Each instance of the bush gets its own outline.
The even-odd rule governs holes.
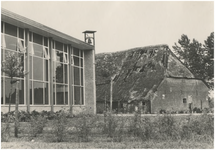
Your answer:
[[[130,122],[129,127],[129,128],[128,132],[132,134],[134,136],[139,136],[140,132],[141,118],[140,113],[139,115],[136,111],[133,118]]]
[[[96,128],[96,123],[98,119],[97,118],[96,116],[93,116],[89,114],[85,114],[81,113],[83,114],[79,114],[77,118],[77,123],[75,125],[76,130],[78,135],[78,139],[79,141],[88,142],[90,141],[90,137],[92,133],[92,130],[95,126]]]
[[[39,112],[35,110],[34,110],[30,113],[32,114],[30,115],[35,117],[40,115],[40,112]]]
[[[113,134],[113,141],[116,142],[122,142],[124,134],[124,132],[125,122],[123,118],[117,121],[118,123],[118,125],[114,133]]]
[[[29,130],[29,136],[32,137],[36,137],[37,135],[42,133],[43,132],[43,128],[44,128],[47,122],[47,121],[43,116],[39,115],[37,116],[31,116]]]
[[[153,122],[148,118],[143,118],[140,123],[139,125],[140,127],[140,131],[139,136],[143,141],[156,138],[157,128],[155,123]]]
[[[162,109],[158,112],[160,112],[160,114],[165,114],[166,112],[167,111]]]
[[[104,120],[103,133],[107,134],[107,136],[112,138],[114,135],[115,134],[118,123],[116,118],[113,116],[111,112],[105,112],[104,115]]]
[[[65,138],[67,134],[66,130],[67,132],[67,117],[66,119],[67,114],[63,111],[65,110],[60,110],[62,111],[59,111],[57,115],[54,118],[52,125],[52,132],[53,136],[51,137],[50,138],[52,142],[60,142],[64,141],[64,137]]]
[[[15,111],[11,111],[9,114],[9,112],[4,114],[3,113],[1,114],[2,120],[0,121],[5,122],[10,122],[8,123],[14,122],[15,118]]]
[[[1,122],[1,142],[8,142],[10,135],[10,126],[9,122],[6,122],[6,124],[2,124]]]
[[[199,108],[195,107],[193,110],[193,112],[200,113],[202,113],[202,110]]]
[[[169,139],[178,139],[180,136],[180,131],[178,129],[178,125],[174,117],[170,114],[166,114],[164,115],[159,117],[157,121],[157,124],[156,125],[158,129],[158,133],[157,133],[158,138],[163,140],[164,138],[164,140]]]
[[[19,115],[18,113],[19,117],[19,121],[22,122],[29,122],[31,119],[31,114],[28,112],[23,111],[19,111]]]

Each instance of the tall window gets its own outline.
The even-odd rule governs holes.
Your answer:
[[[69,62],[68,57],[68,46],[64,44],[57,41],[55,41],[53,47],[54,47],[53,56],[53,88],[54,94],[53,92],[54,104],[57,105],[67,105],[68,103],[68,66]]]
[[[12,25],[7,23],[1,22],[2,27],[1,28],[1,57],[2,61],[6,58],[4,57],[10,53],[14,53],[16,54],[21,53],[24,55],[21,55],[20,59],[24,60],[22,61],[24,62],[22,67],[24,72],[25,59],[24,61],[25,55],[25,43],[24,38],[25,40],[24,33],[24,29],[16,27],[17,26]],[[10,85],[11,87],[9,75],[2,72],[1,73],[2,77],[1,78],[2,85],[1,104],[9,104],[10,94]],[[13,79],[17,79],[20,81],[19,88],[19,102],[20,104],[24,104],[24,78],[22,77],[16,77]],[[13,84],[13,87],[11,95],[11,104],[15,104],[15,100],[16,90],[15,88],[16,84]]]
[[[42,36],[35,33],[30,33],[30,41],[28,47],[30,48],[28,48],[30,56],[30,70],[29,74],[30,78],[30,104],[35,105],[45,105],[49,104],[49,92],[48,94],[49,88],[49,58],[50,60],[49,51],[49,47],[48,38]]]
[[[74,105],[84,105],[84,89],[83,84],[84,86],[83,75],[83,51],[76,48],[73,48],[71,56],[71,66],[72,74],[71,74],[73,81],[73,89],[74,93],[73,102]]]

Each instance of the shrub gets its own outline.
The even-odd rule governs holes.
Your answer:
[[[10,126],[9,122],[6,122],[6,124],[1,123],[1,142],[8,142],[10,135]]]
[[[80,114],[79,115],[77,118],[77,122],[75,126],[78,136],[79,141],[88,142],[90,139],[91,133],[92,135],[92,130],[96,125],[97,120],[98,120],[96,116],[92,116],[89,114],[82,114],[84,113]]]
[[[178,129],[178,124],[176,122],[175,118],[170,114],[166,114],[164,115],[159,117],[158,120],[157,124],[158,130],[158,135],[159,133],[158,137],[159,139],[163,139],[165,140],[169,138],[174,139],[178,139],[180,134],[179,130]]]
[[[131,121],[130,119],[129,130],[128,132],[135,136],[138,136],[140,134],[140,130],[141,118],[140,114],[137,112],[136,113],[135,111],[134,116],[132,119]]]
[[[211,135],[209,136],[214,137],[214,117],[213,115],[209,115],[205,113],[201,115],[199,120],[198,124],[200,124],[201,132],[201,134]]]
[[[153,122],[148,118],[143,118],[140,123],[139,125],[140,127],[140,131],[139,136],[143,141],[156,138],[157,129],[156,124],[157,123]]]
[[[117,125],[118,125],[114,133],[113,134],[113,141],[116,142],[122,142],[124,134],[125,121],[122,117],[121,119],[116,122],[118,122]]]
[[[107,136],[112,138],[114,135],[115,134],[118,123],[116,118],[113,116],[111,112],[105,112],[104,115],[104,120],[103,133],[107,134]]]
[[[47,119],[49,120],[53,120],[56,116],[58,112],[54,113],[55,112],[47,111],[43,110],[41,113],[41,117],[42,116]]]
[[[160,114],[165,114],[166,112],[167,111],[162,109],[158,112],[160,112]]]
[[[29,130],[29,136],[32,137],[36,137],[37,135],[42,133],[43,132],[43,128],[44,128],[47,122],[47,121],[43,116],[39,115],[37,116],[31,116]]]
[[[15,111],[11,111],[9,114],[9,112],[4,114],[2,113],[3,120],[1,121],[6,122],[10,122],[8,123],[14,122],[15,118]]]
[[[28,112],[23,111],[19,111],[19,115],[18,113],[19,117],[19,121],[22,122],[29,122],[31,119],[31,114]]]
[[[31,116],[37,117],[36,116],[40,115],[40,112],[39,112],[35,110],[34,109],[31,113]]]
[[[54,118],[52,125],[52,132],[53,136],[51,137],[50,138],[51,141],[56,142],[60,142],[64,141],[65,136],[67,135],[66,130],[67,132],[67,119],[66,117],[67,115],[64,110],[60,110],[62,111],[59,111],[57,115]]]
[[[193,112],[200,113],[202,113],[202,110],[199,108],[195,107],[193,110]]]

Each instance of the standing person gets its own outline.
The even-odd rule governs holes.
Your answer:
[[[189,95],[188,98],[189,110],[190,113],[192,113],[192,95]]]

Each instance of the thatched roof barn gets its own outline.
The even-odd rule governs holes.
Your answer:
[[[161,98],[162,100],[162,96],[159,97],[158,92],[159,94],[158,88],[161,91],[165,91],[168,89],[160,89],[161,83],[167,82],[167,78],[171,78],[171,82],[169,83],[175,86],[175,83],[179,88],[182,83],[177,81],[186,80],[190,83],[191,79],[199,82],[203,83],[202,87],[204,90],[200,88],[199,89],[207,92],[208,89],[205,84],[201,80],[195,79],[194,75],[188,70],[172,52],[167,45],[154,45],[156,46],[141,47],[119,52],[109,53],[102,53],[96,55],[96,79],[97,87],[96,91],[97,97],[97,102],[109,101],[110,97],[110,86],[109,82],[111,78],[114,78],[113,89],[113,101],[123,102],[142,101],[150,101],[149,112],[157,111],[157,109],[164,109],[156,106],[156,110],[153,106],[153,101],[156,101]],[[169,99],[168,100],[168,96],[164,96],[167,101],[174,101]],[[181,97],[176,99],[177,102],[180,99],[183,105],[182,99]],[[188,93],[181,95],[186,98]],[[180,91],[184,89],[177,89],[178,92],[185,93]],[[200,85],[195,82],[196,86]],[[171,90],[174,91],[173,86]]]

